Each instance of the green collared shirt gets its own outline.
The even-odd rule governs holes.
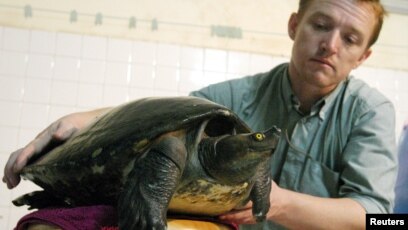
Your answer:
[[[258,131],[265,130],[275,125],[282,129],[282,137],[272,158],[271,174],[274,181],[281,187],[299,192],[321,197],[330,197],[334,198],[347,197],[355,200],[363,206],[368,213],[386,213],[392,211],[394,199],[394,187],[397,170],[397,158],[395,134],[395,112],[392,103],[376,90],[359,80],[351,77],[339,84],[334,91],[314,104],[309,114],[303,114],[299,109],[299,103],[292,91],[289,80],[288,71],[288,64],[282,64],[269,72],[215,84],[191,93],[191,95],[205,98],[224,105],[232,109],[253,129]],[[274,225],[270,221],[246,228],[244,229],[269,229]]]

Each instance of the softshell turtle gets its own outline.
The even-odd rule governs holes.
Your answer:
[[[257,221],[263,221],[269,208],[269,196],[271,184],[268,165],[279,138],[279,130],[274,127],[264,132],[254,132],[229,109],[204,99],[192,97],[177,97],[173,98],[147,98],[125,104],[114,108],[61,145],[31,161],[22,171],[23,178],[31,180],[45,190],[26,194],[12,202],[17,206],[28,205],[32,208],[42,208],[52,206],[79,206],[99,204],[117,205],[120,229],[166,229],[166,212],[182,213],[209,216],[216,216],[244,204],[251,199],[253,203],[253,213]]]

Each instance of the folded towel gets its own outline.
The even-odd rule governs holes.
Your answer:
[[[118,230],[117,223],[118,223],[117,212],[114,207],[105,205],[96,205],[94,206],[87,206],[71,208],[50,208],[38,210],[28,214],[20,219],[14,230],[25,230],[29,224],[40,224],[56,226],[64,230]],[[180,219],[196,221],[207,221],[227,226],[232,229],[238,229],[238,226],[234,224],[224,222],[215,218],[203,218],[181,215],[169,216],[169,218],[176,219]]]
[[[32,224],[42,224],[58,226],[62,229],[67,230],[86,230],[101,229],[105,228],[107,230],[113,227],[117,226],[117,213],[115,208],[110,206],[102,205],[98,205],[96,206],[89,206],[70,208],[56,208],[42,209],[28,214],[20,219],[15,228],[15,230],[22,230],[26,229],[27,225]]]

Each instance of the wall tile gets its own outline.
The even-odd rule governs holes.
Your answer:
[[[404,91],[404,92],[399,93],[399,103],[400,101],[399,106],[401,106],[397,109],[401,109],[403,111],[407,111],[407,114],[405,115],[408,115],[408,91]]]
[[[270,68],[271,69],[279,65],[284,63],[288,63],[290,60],[290,58],[284,57],[272,57],[272,64]]]
[[[13,229],[17,226],[16,225],[21,218],[32,211],[28,210],[26,209],[28,208],[16,207],[12,207],[10,211],[9,222],[7,230],[8,229]],[[12,198],[16,198],[18,197],[14,197]]]
[[[227,68],[228,73],[237,73],[245,75],[249,73],[250,57],[251,56],[247,53],[241,52],[234,52],[230,51],[232,52],[228,52],[228,70]]]
[[[85,58],[93,59],[104,60],[106,59],[107,45],[107,38],[94,36],[84,36],[83,38],[82,53],[82,57]]]
[[[401,92],[407,92],[408,90],[408,71],[404,72],[405,71],[395,71],[396,81],[397,81],[396,83],[398,86],[398,91]]]
[[[207,85],[213,84],[227,80],[226,79],[226,77],[224,73],[212,72],[204,72],[204,77],[202,82],[204,86],[209,86]]]
[[[21,127],[34,128],[45,128],[47,124],[47,120],[48,116],[49,108],[47,105],[39,104],[35,104],[23,103],[22,107],[21,118]]]
[[[95,60],[81,60],[81,63],[79,73],[80,77],[79,78],[80,82],[92,83],[99,84],[103,84],[105,80],[105,76],[106,66],[105,61]]]
[[[77,101],[78,93],[78,83],[76,82],[60,81],[54,81],[52,85],[51,92],[51,99],[50,101],[52,105],[59,105],[72,106],[76,105]]]
[[[51,105],[49,110],[49,114],[47,123],[50,124],[53,122],[66,115],[76,112],[75,107],[71,106],[65,106],[55,105]]]
[[[82,42],[82,36],[80,35],[64,33],[58,33],[57,35],[56,54],[58,55],[75,57],[79,58],[81,54]]]
[[[395,82],[396,80],[395,71],[387,69],[376,69],[376,73],[378,77],[378,81],[382,83],[380,84],[379,85],[380,89],[383,90],[389,90],[393,92],[397,91],[396,90],[396,86]]]
[[[152,65],[152,64],[156,63],[156,43],[150,42],[135,41],[133,44],[132,53],[132,62],[139,63],[148,64]]]
[[[56,50],[56,40],[57,34],[54,32],[38,31],[34,30],[32,31],[31,31],[30,52],[34,53],[47,54],[54,54]]]
[[[180,67],[183,68],[198,70],[202,70],[203,69],[204,61],[204,50],[201,48],[196,48],[183,46],[182,48],[181,46],[180,57]]]
[[[3,40],[3,29],[4,31],[3,27],[0,26],[0,48],[2,48]]]
[[[130,84],[132,87],[145,88],[153,89],[154,87],[154,82],[156,74],[155,68],[152,65],[134,64],[131,69],[131,75]]]
[[[179,93],[177,91],[171,90],[155,89],[153,95],[157,97],[174,97],[179,96]]]
[[[49,103],[50,98],[51,84],[51,80],[49,79],[27,79],[25,84],[24,99],[25,102],[47,103]]]
[[[227,68],[227,52],[222,50],[210,49],[205,49],[204,58],[204,70],[208,71],[225,72],[226,72]]]
[[[180,47],[177,45],[171,45],[167,44],[159,43],[157,47],[157,65],[169,66],[173,67],[177,67],[179,66],[180,58]]]
[[[5,101],[0,101],[0,111],[1,117],[0,122],[0,126],[19,126],[20,124],[21,107],[20,103]]]
[[[226,80],[229,80],[241,78],[246,76],[248,75],[245,75],[237,73],[228,73],[224,76],[226,76]]]
[[[8,206],[12,203],[10,202],[11,198],[11,190],[7,189],[7,186],[4,184],[3,183],[0,187],[0,197],[2,197],[2,199],[0,199],[0,207],[7,206]],[[4,152],[0,152],[0,178],[3,178],[5,165],[8,160],[11,153],[11,151],[2,151]],[[0,208],[0,215],[1,217],[3,215],[4,218],[5,214],[1,212],[3,211]],[[2,220],[0,216],[0,223],[1,223]],[[5,225],[0,225],[1,226],[7,226]],[[11,150],[14,151],[14,150],[15,149]]]
[[[19,131],[18,139],[17,144],[17,148],[15,149],[21,148],[25,146],[35,138],[40,132],[46,128],[46,126],[42,127],[32,128],[20,128]]]
[[[79,77],[79,69],[80,63],[78,58],[66,57],[56,57],[55,61],[54,72],[54,79],[72,81],[77,81]]]
[[[182,93],[187,93],[187,94],[192,91],[197,90],[203,87],[204,86],[203,79],[203,72],[198,70],[189,70],[183,69],[180,71],[180,75],[179,92]]]
[[[14,199],[22,195],[35,191],[41,190],[43,189],[38,186],[37,186],[30,181],[24,180],[22,180],[18,186],[12,190],[12,199]],[[9,226],[11,227],[13,226],[14,227],[21,218],[32,211],[33,210],[27,210],[27,206],[23,207],[14,207],[11,209]],[[8,228],[11,229],[13,228]]]
[[[5,214],[1,212],[2,211],[1,207],[3,207],[10,206],[11,202],[11,190],[8,190],[5,184],[2,184],[1,188],[0,189],[0,196],[3,198],[1,199],[0,200],[0,224],[3,223],[4,220],[1,219],[4,218]],[[6,226],[6,224],[2,224],[1,226]],[[7,161],[7,158],[3,159],[6,161]],[[2,174],[1,177],[2,179]],[[1,156],[0,158],[1,160]],[[2,169],[1,171],[3,171]],[[3,170],[3,167],[2,168]]]
[[[54,60],[53,56],[49,55],[30,54],[28,60],[26,76],[30,77],[39,78],[44,78],[51,79],[53,74]]]
[[[77,104],[79,107],[96,108],[100,107],[102,103],[103,90],[103,86],[101,85],[97,85],[83,83],[79,85],[78,98]]]
[[[30,31],[28,30],[16,28],[9,27],[5,27],[3,31],[3,40],[2,47],[4,50],[17,51],[24,52],[28,51],[30,40]]]
[[[116,39],[110,38],[108,41],[108,51],[107,60],[114,61],[128,62],[130,59],[131,54],[132,56],[132,42],[129,40]]]
[[[24,76],[25,73],[28,60],[28,55],[26,54],[8,51],[0,51],[0,74],[16,76]]]
[[[4,77],[0,76],[0,99],[5,100],[18,101],[22,100],[23,96],[24,84],[24,80],[23,78],[15,77]]]
[[[272,67],[273,62],[272,61],[272,57],[267,55],[251,54],[250,57],[250,66],[249,68],[250,74],[254,74],[264,72],[270,71]]]
[[[0,125],[0,151],[9,153],[9,154],[17,149],[18,133],[18,128],[16,127],[1,127]],[[0,167],[1,171],[3,172],[4,167]],[[6,155],[4,154],[0,154],[1,155]],[[0,204],[1,206],[1,201]]]
[[[5,207],[0,206],[0,226],[3,226],[7,229],[14,229],[15,225],[13,222],[13,224],[9,226],[10,213],[10,209],[11,208],[3,206]],[[4,186],[1,187],[0,189],[4,190],[2,189],[6,190],[6,187]],[[11,203],[11,198],[10,198],[6,200],[8,201],[8,203]],[[8,197],[7,195],[6,197]],[[7,204],[9,205],[11,204]]]
[[[378,88],[379,84],[378,82],[377,73],[374,68],[367,67],[363,66],[360,67],[356,69],[351,72],[351,75],[355,76],[355,77],[364,81],[369,85],[372,87]]]
[[[129,100],[129,91],[128,87],[108,85],[104,87],[103,96],[103,101],[102,105],[105,106],[117,106],[126,102]]]
[[[156,71],[155,84],[154,88],[160,90],[170,90],[177,91],[178,87],[179,77],[179,72],[178,68],[166,67],[157,66]]]
[[[147,97],[151,97],[154,96],[154,91],[155,90],[151,89],[142,88],[133,87],[129,89],[129,101],[131,101]]]
[[[130,80],[130,64],[125,63],[121,62],[107,62],[106,65],[105,84],[109,84],[125,86],[129,84]]]
[[[29,193],[38,190],[44,190],[32,182],[28,180],[21,180],[20,184],[15,188],[12,191],[12,197],[15,198],[16,198],[27,193]]]

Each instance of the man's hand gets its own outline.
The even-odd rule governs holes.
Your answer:
[[[4,169],[3,183],[6,183],[8,188],[11,189],[17,186],[21,179],[19,174],[28,161],[37,154],[39,154],[44,151],[49,151],[53,148],[62,143],[72,136],[76,132],[86,126],[100,115],[108,110],[107,108],[87,112],[75,113],[62,117],[53,123],[39,134],[28,144],[24,147],[12,153],[9,158]]]
[[[219,218],[224,221],[230,222],[238,225],[245,224],[256,224],[256,220],[253,216],[252,209],[252,202],[248,202],[246,205],[238,209],[235,209],[230,212],[226,214],[220,215]],[[275,203],[276,197],[275,197],[278,193],[277,189],[278,190],[280,189],[274,181],[272,181],[271,189],[270,198],[271,205],[266,217],[266,219],[270,219],[272,214],[274,213],[274,209],[276,208],[276,201]]]
[[[47,128],[43,131],[33,140],[29,144],[22,148],[16,151],[11,154],[7,163],[4,170],[3,182],[8,184],[7,185],[10,190],[15,187],[19,184],[20,180],[19,174],[22,169],[33,156],[41,152],[48,146],[52,143],[61,143],[73,135],[78,128],[68,120],[66,116],[65,118],[60,119],[53,123]]]
[[[220,215],[219,218],[220,219],[224,221],[230,222],[238,225],[243,224],[255,224],[256,222],[252,214],[252,202],[248,202],[244,207],[237,209],[235,209],[226,214]]]

